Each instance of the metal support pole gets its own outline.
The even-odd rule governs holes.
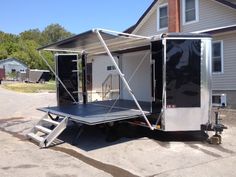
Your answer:
[[[87,98],[87,66],[86,68],[87,60],[87,56],[83,51],[82,55],[81,59],[82,57],[82,86],[83,100],[83,104],[87,104],[88,99]]]
[[[142,113],[143,117],[145,120],[147,124],[151,130],[154,130],[154,128],[150,123],[141,107],[138,102],[131,89],[129,85],[124,76],[124,75],[119,68],[119,67],[116,62],[110,51],[107,46],[100,33],[98,30],[94,30],[94,32],[96,32],[98,37],[100,41],[107,53],[119,74],[123,82],[129,93],[133,99],[141,113]]]
[[[116,34],[122,36],[135,38],[140,39],[145,39],[150,40],[152,37],[143,36],[139,35],[132,34],[120,32],[112,30],[103,29],[101,28],[96,28],[98,29],[93,29],[94,32],[98,31],[103,32]]]
[[[83,51],[72,50],[66,49],[49,49],[51,48],[47,49],[47,48],[42,50],[47,51],[57,52],[61,52],[74,53],[82,53]]]
[[[69,95],[74,102],[74,103],[78,103],[77,102],[70,92],[68,90],[64,84],[56,73],[52,68],[47,61],[43,56],[41,53],[41,51],[39,51],[39,54],[40,56],[47,65],[51,71],[55,76],[57,80],[58,80]]]

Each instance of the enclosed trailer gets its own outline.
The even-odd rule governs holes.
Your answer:
[[[173,131],[195,131],[216,130],[218,133],[223,131],[224,126],[220,124],[213,124],[211,116],[211,38],[209,35],[199,34],[168,33],[149,37],[123,33],[101,29],[95,29],[38,49],[57,52],[55,58],[57,71],[53,71],[57,80],[57,106],[38,109],[48,114],[38,123],[39,128],[33,128],[32,132],[28,136],[39,141],[41,146],[48,146],[66,127],[68,119],[83,125],[93,125],[125,121],[130,123],[147,127],[152,130]],[[120,96],[113,100],[109,100],[90,102],[87,101],[87,87],[86,64],[89,58],[99,56],[99,57],[108,55],[116,70],[120,77]],[[49,134],[43,138],[36,135],[37,132],[43,130],[44,121],[57,125],[55,130],[43,132]],[[81,78],[82,88],[81,93],[82,99],[79,98],[79,84]],[[62,119],[58,122],[55,121],[54,115]],[[119,58],[117,63],[114,57]],[[47,62],[41,53],[42,58]],[[54,120],[47,119],[48,117]]]
[[[29,72],[28,75],[28,82],[37,83],[42,82],[46,82],[50,80],[50,71],[48,70],[41,70],[35,69],[31,69],[27,72]]]
[[[21,72],[17,72],[16,75],[17,81],[19,81],[24,82],[28,80],[27,73],[26,71],[19,71]]]

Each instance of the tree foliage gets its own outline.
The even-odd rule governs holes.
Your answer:
[[[42,35],[43,41],[42,41],[44,44],[58,42],[56,41],[61,40],[72,35],[71,33],[66,30],[61,26],[58,24],[52,24],[48,26],[47,26],[42,33]]]
[[[41,46],[61,40],[68,37],[72,35],[72,33],[71,33],[64,28],[58,24],[52,24],[48,26],[42,31],[38,29],[31,29],[23,32],[18,35],[11,34],[5,33],[0,31],[0,61],[1,59],[12,58],[16,58],[20,60],[26,64],[29,68],[34,69],[48,69],[47,65],[46,65],[40,57],[38,52],[39,51],[35,50]],[[46,59],[51,66],[54,66],[54,62],[52,53],[48,52],[43,52],[44,55]]]

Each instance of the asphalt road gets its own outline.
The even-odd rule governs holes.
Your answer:
[[[235,168],[236,160],[236,111],[224,111],[223,122],[230,128],[222,134],[223,142],[220,146],[213,145],[200,141],[197,135],[166,135],[159,132],[154,133],[144,130],[140,131],[133,127],[118,127],[114,137],[114,131],[111,137],[107,134],[94,127],[85,129],[81,136],[76,142],[77,145],[71,145],[78,130],[76,126],[69,127],[59,138],[63,143],[51,148],[41,149],[36,145],[28,141],[24,136],[43,114],[35,109],[39,107],[52,106],[56,104],[55,100],[56,96],[52,93],[24,94],[5,90],[0,87],[0,142],[1,146],[0,155],[0,177],[26,177],[30,176],[49,177],[62,177],[117,176],[115,177],[136,176],[156,177],[162,176],[211,177],[229,177],[236,176]]]

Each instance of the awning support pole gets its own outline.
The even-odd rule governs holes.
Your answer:
[[[49,68],[53,74],[54,74],[56,78],[60,83],[69,95],[75,104],[76,102],[77,104],[77,102],[70,92],[68,90],[64,84],[56,73],[53,69],[49,64],[46,59],[45,59],[41,53],[41,51],[39,51],[39,54],[40,56]]]
[[[119,74],[123,82],[129,93],[133,99],[138,108],[142,114],[147,124],[151,130],[154,130],[154,128],[150,123],[141,107],[138,102],[131,89],[128,83],[125,78],[123,73],[121,71],[115,60],[107,46],[100,33],[99,30],[94,30],[94,32],[96,32],[98,37],[100,41],[107,53]]]
[[[98,28],[99,29],[93,29],[93,31],[97,31],[111,33],[123,36],[135,38],[141,39],[145,39],[149,40],[152,38],[150,37],[144,36],[133,34],[125,33],[112,30],[110,30]]]

